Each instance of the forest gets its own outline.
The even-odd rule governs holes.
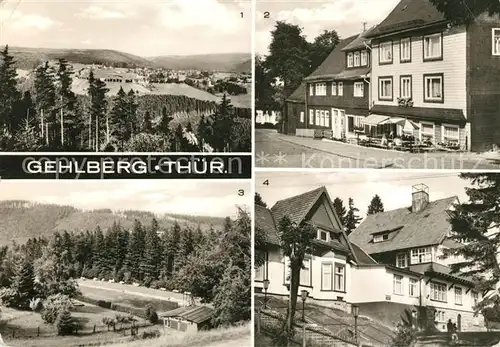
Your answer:
[[[42,318],[47,315],[46,323],[51,324],[52,318],[62,314],[68,315],[64,305],[54,308],[54,302],[61,302],[61,296],[71,299],[80,295],[76,279],[81,278],[112,280],[159,289],[187,291],[204,302],[214,304],[214,326],[229,325],[250,319],[251,301],[250,291],[251,273],[251,224],[248,212],[238,207],[238,216],[234,219],[227,217],[221,230],[184,227],[177,223],[167,230],[161,230],[154,217],[148,226],[136,220],[130,231],[117,223],[104,232],[98,225],[93,231],[67,232],[55,232],[51,238],[32,238],[26,243],[0,247],[0,300],[6,307],[37,310],[33,305],[42,307]],[[47,312],[48,307],[58,312]]]
[[[22,86],[18,81],[14,58],[10,53],[7,45],[0,53],[0,151],[99,151],[168,152],[249,152],[251,148],[251,128],[250,111],[233,107],[225,94],[219,104],[200,100],[181,95],[140,95],[131,89],[127,94],[121,87],[117,95],[111,96],[105,82],[95,77],[92,70],[87,78],[89,86],[86,95],[77,95],[71,90],[74,72],[66,59],[58,59],[56,66],[47,62],[38,66],[32,73],[33,82]]]

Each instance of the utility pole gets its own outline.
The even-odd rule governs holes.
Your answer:
[[[363,32],[366,32],[366,27],[368,23],[366,22],[361,23],[363,24]]]

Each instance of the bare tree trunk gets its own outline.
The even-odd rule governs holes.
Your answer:
[[[99,137],[98,130],[99,128],[98,115],[96,115],[96,121],[95,138],[95,142],[96,140],[95,147],[97,153],[99,150]]]
[[[300,282],[300,273],[301,267],[294,265],[295,261],[291,261],[290,282],[290,294],[289,299],[288,312],[286,326],[286,332],[288,339],[287,346],[290,347],[292,342],[291,339],[292,335],[291,335],[294,330],[294,318],[296,310],[297,299],[298,293],[298,289]]]
[[[92,146],[92,115],[90,111],[89,113],[89,135],[88,133],[89,137],[89,149],[90,149],[94,148]]]
[[[49,128],[49,124],[48,123],[44,124],[46,125],[45,133],[46,139],[46,145],[50,144],[49,143],[49,136],[48,132]]]
[[[108,144],[110,140],[110,136],[109,121],[109,116],[106,116],[106,141]]]
[[[41,136],[43,139],[44,135],[44,118],[43,109],[41,109]]]

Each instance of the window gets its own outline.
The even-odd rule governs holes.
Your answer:
[[[325,126],[325,115],[324,110],[321,110],[320,113],[320,126]]]
[[[329,111],[325,111],[325,126],[330,127],[330,116]]]
[[[335,264],[335,291],[340,291],[344,292],[345,290],[345,266],[341,264]]]
[[[304,112],[300,112],[300,122],[303,123],[304,121],[305,116]]]
[[[363,97],[364,95],[364,83],[362,82],[355,82],[354,85],[354,97]]]
[[[315,115],[315,125],[319,125],[320,123],[320,110],[316,110]]]
[[[498,56],[500,56],[500,28],[496,28],[492,29],[492,54]]]
[[[314,124],[314,110],[310,109],[312,110],[309,110],[309,124],[312,124],[310,125]]]
[[[440,322],[444,322],[446,321],[445,316],[445,312],[443,311],[436,311],[435,317],[436,321]]]
[[[305,259],[304,262],[304,266],[301,270],[300,275],[300,285],[305,286],[310,286],[311,274],[311,259]]]
[[[455,287],[455,304],[458,305],[462,305],[462,288],[458,287]]]
[[[309,95],[312,96],[314,95],[314,84],[310,84],[309,87]]]
[[[343,96],[343,82],[338,82],[338,96]]]
[[[400,97],[403,98],[412,98],[412,77],[410,76],[401,76],[400,79]]]
[[[422,248],[412,249],[411,252],[411,264],[416,264],[420,263],[431,262],[432,260],[432,252],[430,247],[425,247],[427,248]]]
[[[473,306],[477,306],[477,305],[479,301],[479,294],[476,292],[472,292]]]
[[[394,294],[397,294],[402,295],[403,293],[403,276],[398,275],[394,275],[393,280],[393,290]]]
[[[439,33],[438,34],[428,35],[429,36],[424,36],[423,40],[424,42],[424,61],[426,60],[430,60],[441,59],[442,57],[442,35],[443,34]]]
[[[412,297],[418,297],[419,295],[419,293],[418,280],[411,278],[409,280],[409,296]]]
[[[336,96],[337,94],[337,86],[336,82],[333,82],[332,84],[332,88],[331,95]]]
[[[348,68],[353,67],[354,61],[353,63],[354,57],[354,56],[352,52],[347,54],[347,66]]]
[[[443,74],[436,74],[434,75],[424,75],[424,102],[444,102],[443,87]]]
[[[439,283],[431,282],[430,285],[431,296],[431,300],[445,302],[447,302],[447,286],[448,285]]]
[[[445,142],[454,142],[458,143],[459,141],[459,126],[455,125],[449,125],[443,124],[442,127],[442,141]]]
[[[255,271],[255,280],[259,281],[263,281],[265,277],[265,269],[263,264],[262,266],[258,267]]]
[[[404,268],[408,266],[408,258],[406,253],[398,253],[396,257],[396,266],[400,268]]]
[[[373,236],[373,241],[374,243],[386,241],[389,239],[389,234],[385,233],[387,234],[378,234]]]
[[[379,53],[379,63],[382,64],[392,63],[392,51],[393,47],[392,46],[392,42],[385,42],[380,44]]]
[[[393,98],[393,86],[392,81],[393,83],[392,77],[380,77],[379,80],[379,99],[382,100],[392,100]]]
[[[321,229],[318,229],[317,233],[317,237],[319,240],[328,241],[329,241],[329,237],[328,239],[329,232]]]
[[[333,264],[322,264],[322,285],[321,290],[330,291],[331,291],[333,286],[332,284],[333,280],[332,276],[333,268]]]
[[[355,67],[359,67],[360,65],[360,52],[355,52],[354,55],[354,65]]]
[[[406,39],[401,39],[400,46],[400,61],[403,62],[410,62],[411,60],[411,38],[404,38]]]
[[[433,123],[429,123],[421,122],[420,125],[420,140],[423,141],[429,141],[434,142],[435,131],[434,130],[434,125]]]
[[[368,64],[368,52],[365,50],[361,52],[361,66],[367,66]]]
[[[315,94],[318,96],[325,96],[326,94],[326,83],[318,83],[317,82],[315,91],[316,90]]]

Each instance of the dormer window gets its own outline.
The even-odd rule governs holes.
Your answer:
[[[385,234],[378,234],[373,236],[373,242],[376,243],[386,241],[389,239],[389,234],[387,233],[383,233]]]
[[[322,241],[329,242],[330,240],[329,236],[329,232],[325,230],[321,229],[318,229],[317,234],[317,238]]]
[[[349,68],[353,67],[354,63],[354,56],[352,52],[351,52],[347,54],[347,67]]]

